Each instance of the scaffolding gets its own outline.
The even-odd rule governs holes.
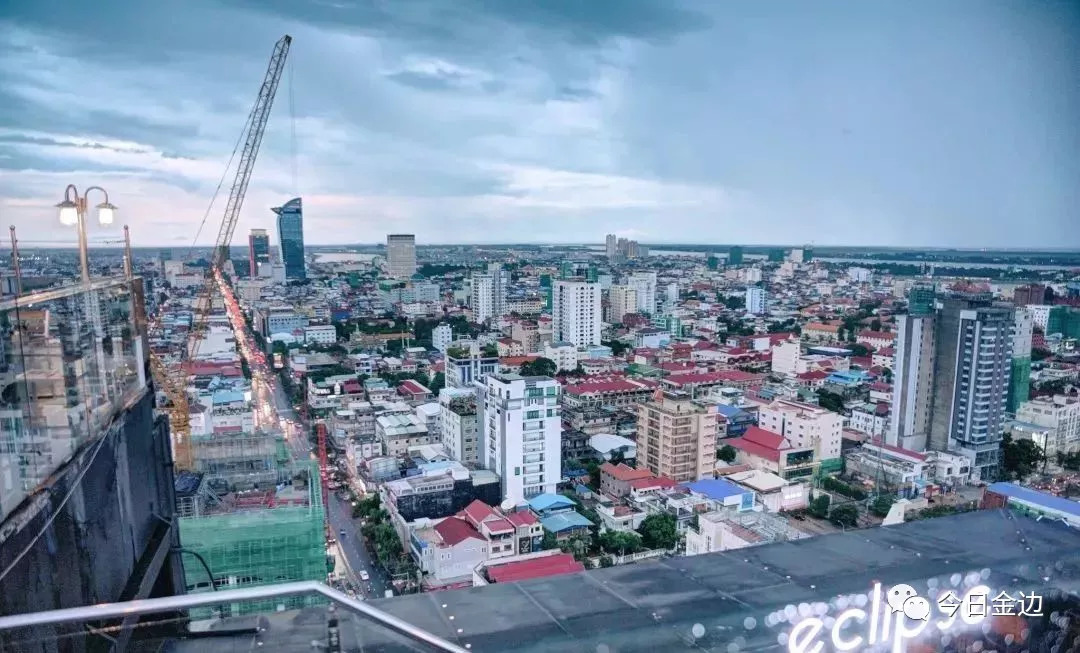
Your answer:
[[[202,490],[195,510],[186,510],[187,516],[180,517],[180,535],[184,550],[198,555],[205,561],[209,571],[193,556],[184,565],[188,593],[213,591],[208,573],[213,575],[213,583],[219,590],[305,580],[326,581],[328,570],[324,526],[324,507],[318,483],[318,470],[313,463],[305,462],[283,470],[291,481],[276,488],[240,491],[219,494],[211,490]],[[207,618],[226,610],[232,615],[275,610],[282,606],[289,609],[311,604],[312,597],[297,597],[279,602],[222,606],[215,613],[205,608],[203,613],[192,614],[192,618]]]
[[[215,479],[222,479],[233,489],[267,488],[285,480],[287,468],[282,465],[282,437],[277,434],[262,432],[233,432],[208,435],[192,435],[191,440],[195,471]]]

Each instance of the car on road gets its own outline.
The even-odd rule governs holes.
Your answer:
[[[339,529],[339,535],[345,535],[346,533],[346,529],[344,528]]]
[[[360,575],[361,580],[366,582],[370,580],[370,576],[368,572],[365,570],[361,570]]]

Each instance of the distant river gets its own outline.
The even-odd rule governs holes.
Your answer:
[[[350,252],[339,252],[321,253],[314,254],[317,261],[323,263],[353,263],[370,262],[377,257],[375,254],[370,254]]]

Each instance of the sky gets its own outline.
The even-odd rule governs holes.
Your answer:
[[[237,229],[236,245],[252,227],[277,232],[271,207],[302,196],[307,244],[375,243],[390,233],[416,233],[418,243],[601,242],[607,232],[649,243],[714,243],[958,247],[1080,247],[1080,4],[1069,0],[748,1],[616,0],[127,0],[15,0],[0,5],[0,224],[14,224],[24,245],[74,243],[74,234],[58,225],[53,207],[68,184],[105,187],[137,246],[190,246],[206,214],[200,242],[210,244],[218,232],[231,174],[217,203],[207,211],[254,100],[275,41],[288,32],[294,40]],[[94,226],[91,241],[118,236]]]

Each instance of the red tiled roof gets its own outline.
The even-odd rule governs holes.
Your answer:
[[[533,525],[539,523],[539,521],[535,515],[529,510],[519,510],[508,515],[507,520],[516,527]]]
[[[757,426],[750,426],[745,432],[742,437],[745,439],[760,445],[765,446],[771,449],[780,450],[784,448],[784,436],[767,430]]]
[[[884,450],[914,458],[921,461],[925,461],[928,455],[892,445],[884,444],[880,438],[873,438],[868,442],[875,446],[880,447]]]
[[[739,370],[724,370],[716,372],[696,373],[679,374],[668,376],[667,380],[675,385],[700,384],[732,382],[751,382],[765,379],[764,375],[750,373]]]
[[[646,391],[657,386],[655,381],[619,378],[604,380],[588,381],[568,385],[564,388],[565,392],[575,395],[596,394],[603,394],[621,392]]]
[[[453,546],[467,539],[472,538],[480,540],[485,540],[474,527],[464,520],[456,516],[451,516],[436,524],[433,528],[440,536],[444,543],[448,545]]]
[[[725,439],[724,443],[750,454],[776,462],[780,461],[780,451],[772,449],[741,437],[739,438],[733,438]]]
[[[514,526],[506,519],[499,518],[495,519],[490,519],[485,521],[484,524],[489,531],[496,533],[506,532],[514,530]]]
[[[431,390],[412,379],[408,379],[399,384],[399,390],[402,390],[410,394],[430,394]]]
[[[862,338],[880,340],[888,340],[890,341],[895,340],[895,334],[891,332],[887,332],[867,330],[858,331],[857,338]]]
[[[487,576],[492,582],[503,583],[579,572],[585,570],[584,566],[570,554],[563,553],[522,561],[488,567]]]
[[[605,462],[600,468],[603,473],[607,473],[619,481],[632,481],[638,479],[648,478],[652,476],[651,472],[645,469],[634,469],[622,463],[613,466],[610,462]]]
[[[458,515],[463,515],[475,525],[478,525],[488,518],[497,516],[494,509],[483,502],[477,499],[466,506]]]
[[[677,486],[677,482],[671,479],[664,477],[651,477],[631,480],[629,484],[631,488],[638,490],[656,488],[669,488]]]
[[[797,378],[801,380],[819,380],[827,378],[829,376],[826,372],[818,370],[813,370],[804,373],[798,374]]]
[[[807,330],[813,330],[833,333],[837,333],[840,327],[837,325],[833,325],[827,324],[810,322],[803,329],[804,333]]]

